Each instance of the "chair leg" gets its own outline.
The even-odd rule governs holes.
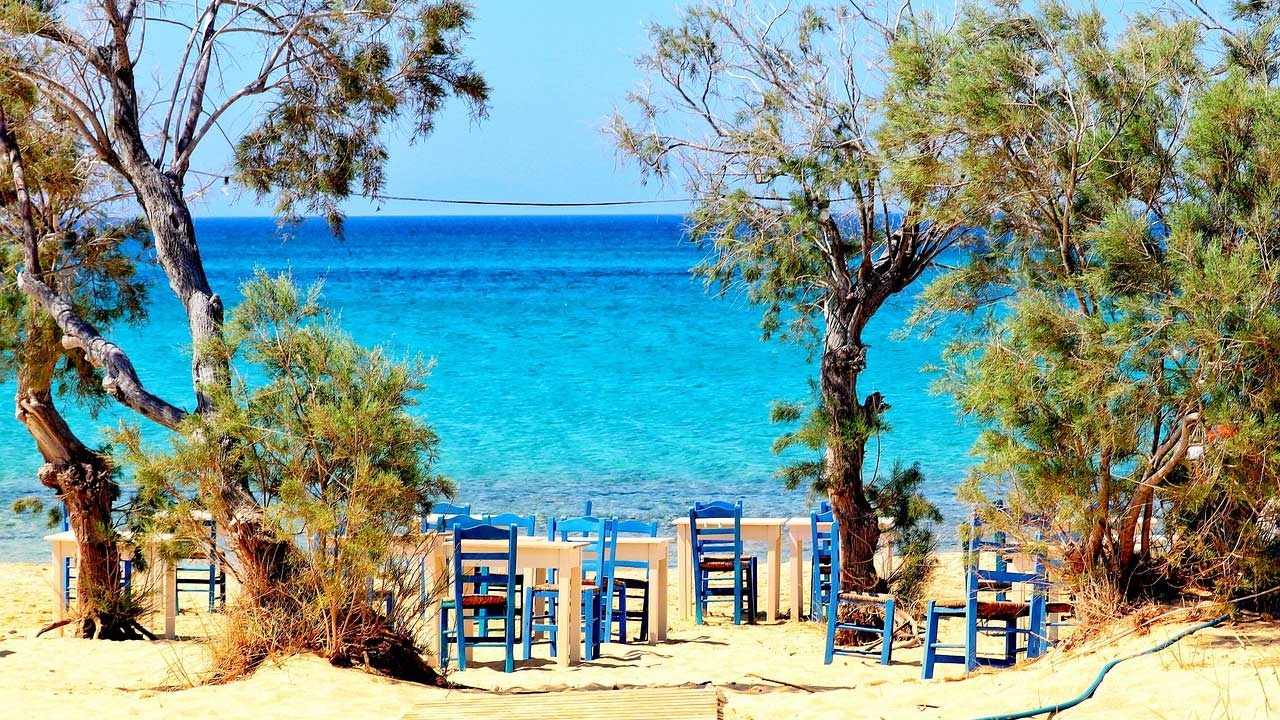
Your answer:
[[[438,660],[441,671],[447,669],[449,655],[448,650],[449,645],[447,636],[448,616],[448,608],[443,606],[439,610],[438,651]]]
[[[615,615],[612,602],[609,603],[608,611],[610,622],[606,624],[606,636],[614,618],[617,622],[617,642],[626,644],[627,640],[626,626],[627,624],[627,593],[624,585],[622,592],[616,593],[618,600],[618,607]]]
[[[824,664],[829,665],[833,662],[834,648],[838,613],[836,608],[829,607],[825,613],[827,625],[824,660]]]
[[[506,612],[504,632],[505,648],[505,657],[504,672],[509,673],[514,672],[514,664],[515,656],[514,652],[515,632],[515,602],[516,598],[508,598]]]
[[[964,615],[965,624],[964,665],[967,672],[972,672],[977,669],[978,621],[976,612],[971,610]]]
[[[533,606],[533,586],[531,585],[525,588],[523,605],[524,609],[522,617],[522,641],[523,657],[527,662],[531,657],[533,614],[531,610]]]
[[[649,605],[650,601],[648,584],[646,584],[643,591],[640,623],[639,638],[642,641],[647,642],[649,638]]]
[[[740,556],[733,559],[733,624],[738,625],[742,625],[742,584],[745,578],[742,578],[742,560]]]
[[[939,618],[935,611],[935,603],[931,600],[927,604],[924,643],[924,656],[922,662],[922,679],[929,679],[933,677],[935,661]]]
[[[703,571],[699,569],[694,569],[694,592],[696,625],[704,625],[703,609],[704,611],[705,595],[704,584],[705,580]]]
[[[895,615],[895,599],[889,598],[885,601],[884,612],[884,628],[882,640],[881,665],[890,665],[891,661]]]

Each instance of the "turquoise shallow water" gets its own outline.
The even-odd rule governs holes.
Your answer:
[[[234,305],[237,285],[256,267],[292,271],[300,282],[324,278],[325,298],[359,341],[436,358],[437,363],[419,408],[442,436],[441,470],[459,482],[459,498],[482,510],[575,514],[589,497],[600,512],[667,520],[685,512],[694,499],[742,498],[749,514],[807,513],[805,492],[786,493],[772,474],[782,461],[769,450],[780,428],[767,422],[770,401],[806,397],[813,370],[802,347],[759,341],[758,312],[739,295],[712,298],[688,271],[701,252],[681,239],[681,218],[672,216],[578,217],[351,218],[344,242],[331,238],[321,222],[309,221],[282,239],[269,219],[208,219],[196,223],[207,268],[214,288]],[[891,404],[892,430],[882,440],[882,465],[887,468],[895,457],[920,461],[929,479],[928,492],[954,517],[953,488],[966,472],[974,430],[959,423],[947,398],[931,396],[923,366],[938,359],[939,342],[888,340],[914,300],[904,295],[885,308],[869,330],[871,353],[863,391],[880,390]],[[185,319],[162,277],[157,275],[149,326],[111,333],[132,356],[147,386],[179,405],[192,405]],[[43,560],[43,528],[6,510],[14,498],[43,492],[34,477],[39,457],[24,430],[7,410],[0,421],[0,560]],[[97,428],[131,416],[108,410],[95,419],[71,409],[72,426],[97,442]],[[15,388],[0,384],[6,405]]]

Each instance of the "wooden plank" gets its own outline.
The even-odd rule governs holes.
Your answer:
[[[416,703],[404,720],[448,720],[452,718],[479,718],[490,717],[514,720],[549,720],[555,718],[589,718],[607,720],[717,720],[721,717],[719,697],[714,687],[699,688],[647,688],[620,690],[585,690],[497,695],[487,693],[454,691],[433,700]]]

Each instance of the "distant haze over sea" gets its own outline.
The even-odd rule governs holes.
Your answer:
[[[308,220],[284,240],[270,218],[197,220],[198,235],[210,280],[230,309],[238,300],[238,285],[259,266],[273,272],[291,270],[300,284],[324,279],[324,301],[341,314],[342,326],[364,344],[384,344],[395,354],[434,357],[437,363],[418,407],[442,438],[439,469],[459,484],[459,499],[478,511],[577,515],[590,498],[598,513],[668,520],[686,512],[693,500],[742,498],[749,515],[807,514],[811,504],[804,491],[786,492],[772,473],[784,462],[769,447],[782,428],[768,423],[770,401],[805,399],[815,370],[801,346],[759,341],[759,313],[740,292],[714,298],[689,271],[703,253],[683,239],[680,216],[382,217],[350,217],[344,241],[331,238],[323,221]],[[929,493],[955,521],[954,487],[967,473],[975,430],[958,422],[949,397],[930,396],[924,366],[938,361],[941,341],[888,340],[914,302],[914,293],[891,300],[869,328],[869,368],[859,389],[881,391],[889,402],[892,431],[882,438],[881,469],[886,473],[896,458],[922,462]],[[178,405],[192,406],[187,324],[163,276],[156,270],[149,325],[109,333],[130,353],[147,387]],[[0,385],[5,410],[0,433],[0,560],[47,560],[42,523],[8,511],[14,498],[49,494],[34,477],[40,461],[33,442],[12,414],[13,383]],[[124,420],[142,425],[154,442],[163,442],[166,433],[110,406],[95,419],[62,401],[72,425],[84,438],[101,443],[100,427]]]

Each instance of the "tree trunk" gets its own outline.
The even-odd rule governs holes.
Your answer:
[[[823,402],[829,418],[825,468],[827,487],[834,516],[840,525],[841,587],[853,592],[876,592],[884,589],[873,564],[880,534],[878,514],[866,497],[863,481],[867,429],[873,425],[885,406],[879,393],[874,393],[864,402],[859,402],[857,384],[858,377],[865,367],[866,348],[860,341],[860,328],[846,314],[828,313],[820,373]]]
[[[77,565],[75,624],[76,634],[82,637],[121,640],[151,636],[136,623],[137,610],[133,608],[122,585],[121,561],[112,520],[112,503],[118,491],[113,479],[111,462],[107,458],[89,449],[75,436],[55,406],[50,389],[53,370],[61,354],[56,333],[34,324],[29,330],[24,347],[24,362],[18,373],[18,390],[15,400],[17,416],[34,439],[45,463],[37,473],[41,483],[54,491],[65,506],[70,529],[75,532],[80,556]]]

